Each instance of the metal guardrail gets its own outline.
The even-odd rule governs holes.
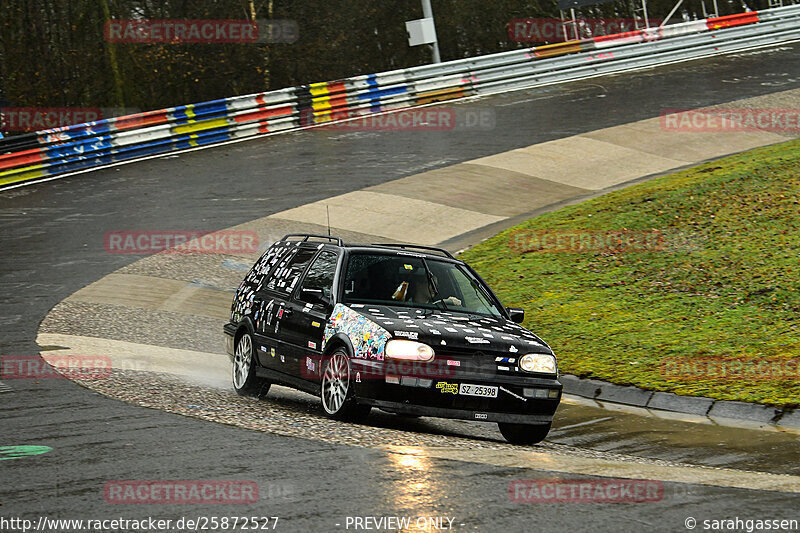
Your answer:
[[[355,117],[449,100],[562,82],[743,50],[800,39],[800,5],[757,11],[577,41],[573,41],[393,71],[142,113],[0,139],[0,188],[87,168],[200,146],[344,120]]]

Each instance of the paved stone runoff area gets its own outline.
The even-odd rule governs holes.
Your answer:
[[[228,386],[231,366],[226,355],[171,348],[93,337],[56,334],[40,334],[36,339],[41,346],[65,347],[61,349],[44,352],[42,358],[56,368],[62,368],[69,362],[69,357],[80,356],[96,356],[100,354],[108,354],[109,361],[99,360],[101,364],[110,363],[110,369],[143,372],[163,373],[187,378],[208,385],[223,388]]]
[[[458,460],[473,462],[481,462],[501,467],[518,468],[536,464],[536,468],[553,471],[581,474],[591,471],[595,475],[631,479],[654,479],[715,486],[725,486],[741,488],[799,493],[800,489],[800,477],[750,472],[734,471],[723,469],[702,469],[694,467],[632,464],[619,464],[615,461],[592,458],[559,456],[524,450],[508,450],[501,454],[492,454],[488,457],[475,450],[458,448],[426,448],[419,450],[409,450],[405,447],[388,447],[390,451],[406,455]]]
[[[589,190],[531,176],[527,173],[508,170],[499,167],[469,162],[433,170],[392,181],[384,184],[366,189],[368,191],[377,190],[385,194],[428,201],[497,217],[503,219],[529,212],[532,206],[541,205],[548,205],[586,194]]]
[[[231,228],[257,232],[260,251],[286,233],[327,234],[328,230],[347,241],[359,243],[401,241],[433,246],[468,234],[471,246],[480,240],[479,229],[500,230],[531,213],[669,171],[733,153],[787,140],[791,134],[762,131],[687,132],[666,127],[661,117],[653,118],[529,146],[418,174],[290,209]],[[112,354],[116,362],[150,366],[170,373],[171,363],[201,358],[219,372],[226,361],[211,358],[222,354],[222,346],[211,341],[228,316],[233,292],[259,253],[197,254],[164,252],[140,260],[80,290],[55,307],[42,323],[40,343],[76,349],[96,349]],[[776,413],[774,409],[735,402],[717,402],[704,398],[689,398],[563,376],[567,392],[608,404],[623,404],[653,410],[680,412],[723,420],[730,418],[798,428],[797,413]],[[800,89],[725,104],[717,108],[800,108]],[[113,328],[96,324],[95,316],[112,308],[126,318],[115,322]],[[107,345],[85,338],[108,336]],[[192,335],[191,325],[204,330]]]
[[[399,468],[426,463],[433,458],[503,467],[505,473],[519,469],[532,469],[547,473],[648,480],[706,486],[766,491],[772,496],[800,493],[800,478],[796,468],[785,471],[778,466],[764,471],[739,468],[720,467],[714,457],[707,457],[706,464],[680,462],[676,459],[649,457],[582,445],[580,440],[574,444],[546,440],[534,448],[504,443],[495,425],[431,418],[410,419],[379,411],[373,412],[369,424],[347,424],[320,415],[317,398],[275,385],[264,399],[238,396],[230,387],[216,387],[211,384],[199,384],[195,377],[170,375],[170,367],[161,367],[161,362],[155,360],[150,368],[156,371],[116,369],[101,378],[77,380],[81,386],[113,398],[137,405],[208,421],[279,435],[332,444],[381,449],[389,452]],[[694,433],[701,433],[700,440],[714,434],[714,427],[705,426]],[[769,443],[787,442],[783,435],[770,434]],[[47,354],[44,358],[56,364],[65,357]],[[182,357],[186,355],[167,350],[158,355]],[[86,342],[74,351],[93,349],[92,344]],[[215,360],[214,354],[194,354]],[[136,346],[121,346],[116,348],[136,350]],[[571,426],[565,425],[554,433],[566,431]],[[51,338],[58,343],[69,339]],[[596,434],[592,430],[583,437]],[[712,451],[716,457],[718,449]]]
[[[132,274],[112,273],[101,280],[82,289],[72,295],[69,300],[95,304],[119,305],[121,301],[132,307],[168,311],[181,311],[189,308],[192,314],[217,318],[226,316],[230,309],[232,296],[229,291],[212,288],[207,288],[196,282],[187,282],[159,277]]]

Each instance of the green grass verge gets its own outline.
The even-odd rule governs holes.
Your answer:
[[[800,404],[800,370],[792,363],[800,357],[800,144],[794,141],[736,155],[630,187],[525,221],[460,255],[482,275],[506,305],[526,308],[525,326],[542,336],[555,349],[562,372],[655,390],[719,399],[749,401],[788,407]],[[604,237],[607,231],[619,231],[628,236],[649,237],[652,247],[637,245],[610,247],[587,244],[586,237]],[[554,249],[550,240],[542,247],[541,235],[561,236],[562,240]],[[575,245],[564,238],[577,234]]]

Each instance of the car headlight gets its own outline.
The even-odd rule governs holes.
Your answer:
[[[404,360],[419,361],[431,361],[434,357],[434,350],[426,344],[407,340],[390,340],[386,346],[385,353],[388,358]]]
[[[519,367],[526,372],[557,374],[557,364],[555,356],[550,354],[536,353],[538,354],[526,354],[519,359]]]

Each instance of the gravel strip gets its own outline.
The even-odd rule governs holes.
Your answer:
[[[118,270],[114,273],[142,275],[171,279],[193,283],[221,290],[235,290],[238,286],[256,259],[256,254],[250,259],[229,255],[212,254],[160,253],[152,256],[146,257]]]
[[[225,320],[180,313],[122,306],[81,302],[64,301],[55,306],[40,325],[40,333],[53,333],[94,337],[211,353],[224,353],[222,328]]]
[[[794,114],[800,106],[800,89],[788,90],[726,103],[708,107],[708,109],[728,109],[743,110],[747,109],[756,111],[774,110]],[[768,131],[786,137],[790,139],[798,137],[798,132],[791,128],[785,130],[773,129],[755,130],[758,131]],[[775,86],[779,86],[785,83],[783,75],[779,73],[774,73],[775,81],[773,82]],[[755,51],[749,53],[753,55],[766,52],[767,51]]]

